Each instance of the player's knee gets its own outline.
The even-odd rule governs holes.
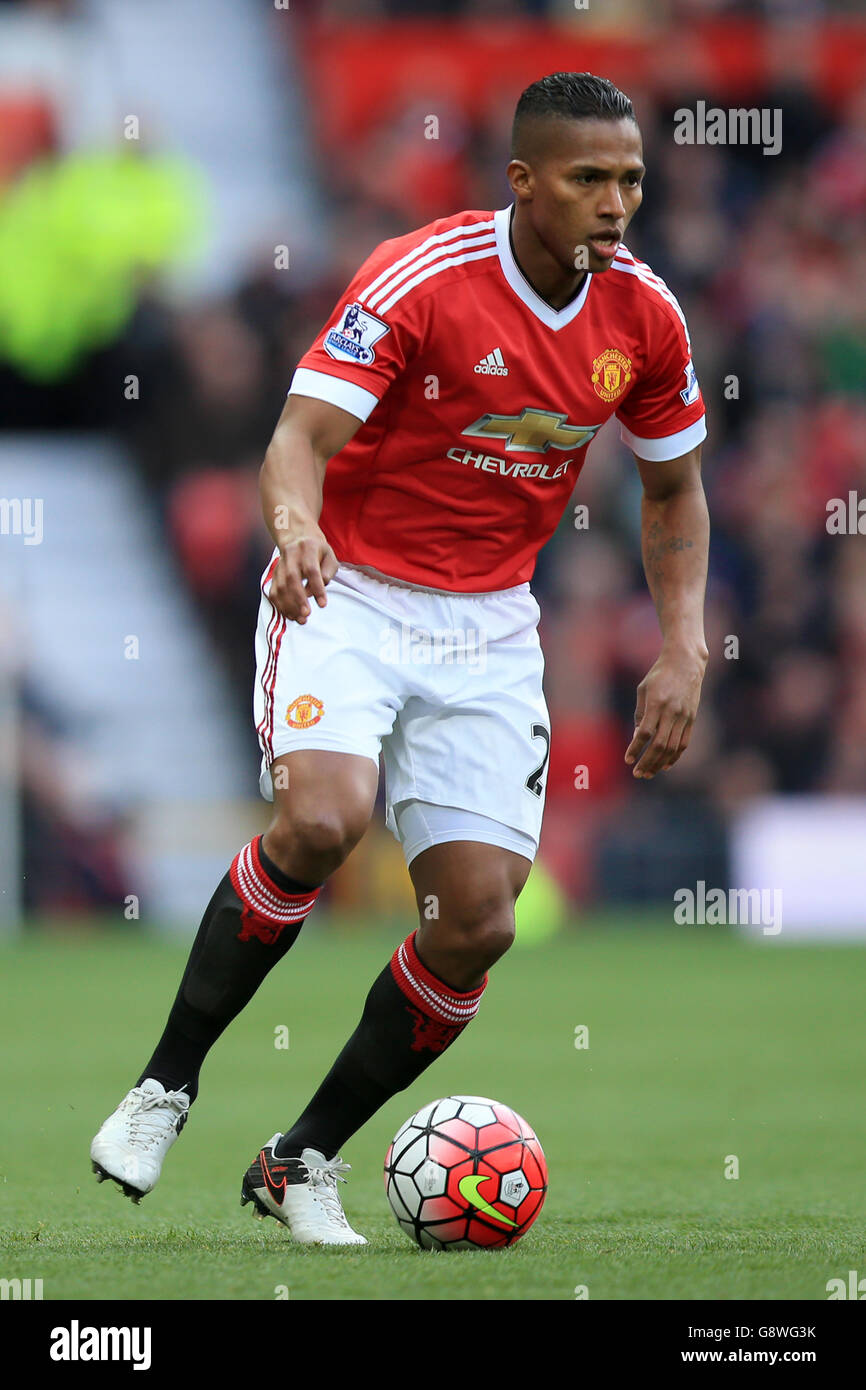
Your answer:
[[[300,852],[313,858],[333,860],[335,867],[345,859],[363,835],[366,823],[347,808],[337,808],[318,806],[300,810],[291,819],[291,833]]]
[[[470,893],[464,900],[454,922],[454,946],[481,969],[485,971],[504,955],[513,943],[515,932],[514,908],[512,898],[496,893]]]
[[[331,807],[322,804],[295,807],[279,816],[269,830],[267,840],[269,853],[284,871],[303,882],[321,882],[342,863],[363,835],[367,822],[366,815],[349,807]]]

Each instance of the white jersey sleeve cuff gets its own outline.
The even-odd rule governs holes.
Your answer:
[[[287,394],[297,394],[329,402],[355,416],[364,423],[378,402],[378,398],[371,392],[342,378],[307,368],[297,368],[294,374]]]
[[[636,436],[621,423],[621,439],[639,458],[649,461],[666,461],[679,457],[694,448],[706,438],[706,417],[702,416],[698,421],[680,432],[665,437],[649,439]]]

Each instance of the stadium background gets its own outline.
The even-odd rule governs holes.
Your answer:
[[[657,926],[661,957],[676,973],[691,948],[671,931],[675,889],[696,885],[783,888],[783,945],[792,937],[862,937],[862,842],[866,819],[866,549],[862,535],[827,533],[827,500],[866,491],[866,22],[841,0],[609,0],[580,9],[565,0],[355,0],[265,5],[224,0],[6,2],[0,5],[0,491],[8,503],[0,543],[0,920],[25,943],[4,953],[9,981],[22,969],[20,1007],[36,996],[33,950],[62,947],[71,979],[98,978],[105,936],[154,944],[134,959],[167,962],[148,996],[147,1037],[164,1014],[182,950],[231,854],[265,823],[250,710],[257,580],[271,547],[258,511],[257,472],[293,369],[355,268],[378,241],[460,208],[504,206],[509,121],[520,90],[542,73],[568,67],[607,74],[633,97],[644,136],[648,181],[628,245],[672,285],[688,319],[710,420],[704,471],[713,527],[707,614],[710,663],[693,743],[677,768],[650,784],[635,783],[623,763],[637,684],[658,651],[658,628],[639,562],[639,480],[614,427],[596,440],[572,501],[589,506],[589,529],[575,530],[570,509],[536,570],[554,735],[539,880],[524,905],[524,944],[561,926],[562,948],[620,972],[629,948],[618,929]],[[366,960],[360,937],[411,925],[412,902],[399,849],[378,819],[326,893],[305,933]],[[696,104],[782,108],[782,152],[675,144],[674,111]],[[821,1006],[814,971],[787,964],[791,1029],[798,1008],[832,1011],[835,985],[862,977],[861,950],[837,950]],[[322,1053],[309,1072],[329,1060],[347,1016],[321,987]],[[541,945],[534,970],[540,997],[557,962]],[[23,535],[27,500],[41,500],[42,536]],[[759,976],[774,990],[773,967],[744,964],[745,998]],[[80,1025],[73,1043],[83,1068],[91,1042]],[[56,979],[73,1034],[78,1015]],[[428,116],[438,117],[438,139],[424,138]],[[575,788],[576,767],[588,768],[589,787]]]

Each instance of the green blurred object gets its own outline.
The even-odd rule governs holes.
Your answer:
[[[83,355],[114,340],[134,312],[140,275],[157,271],[190,250],[203,221],[203,192],[200,172],[182,160],[164,157],[146,158],[125,152],[108,154],[78,154],[63,160],[36,165],[8,190],[0,205],[0,354],[26,376],[47,383],[64,377]]]
[[[866,337],[855,323],[840,325],[827,332],[820,343],[824,379],[827,390],[839,394],[851,395],[859,398],[863,391],[863,383],[866,378]]]
[[[515,946],[537,946],[553,937],[565,924],[568,917],[568,906],[565,896],[556,880],[537,858],[515,907],[516,934]]]

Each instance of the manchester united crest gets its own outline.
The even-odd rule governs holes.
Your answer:
[[[288,707],[286,715],[286,721],[290,727],[299,729],[311,727],[320,721],[323,713],[323,703],[311,694],[297,696]]]
[[[631,379],[631,360],[616,349],[609,348],[593,360],[592,382],[597,395],[606,402],[610,402],[618,398],[626,388]]]

